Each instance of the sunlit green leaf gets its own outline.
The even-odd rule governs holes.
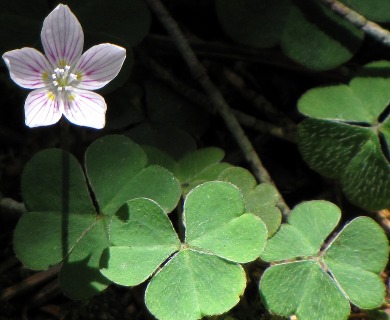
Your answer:
[[[281,223],[281,212],[276,206],[278,199],[278,193],[274,186],[264,183],[257,185],[255,178],[248,170],[238,167],[232,167],[225,170],[219,175],[218,179],[230,182],[239,187],[244,197],[246,211],[254,214],[261,218],[264,223],[266,224],[269,236],[273,235],[279,227]]]
[[[216,256],[197,252],[192,250],[182,250],[167,263],[163,268],[151,281],[147,288],[145,295],[145,300],[147,308],[160,320],[194,320],[199,319],[206,315],[222,314],[238,303],[240,297],[243,293],[246,283],[245,273],[241,266],[237,264],[231,263]]]
[[[366,217],[356,218],[344,227],[331,243],[324,247],[323,243],[335,227],[340,217],[340,210],[334,205],[325,201],[310,201],[298,205],[291,212],[287,225],[283,225],[277,233],[269,240],[261,258],[274,263],[262,276],[259,287],[262,298],[268,309],[273,313],[283,316],[295,315],[301,320],[319,319],[323,320],[340,319],[347,319],[350,311],[349,302],[361,308],[375,308],[381,305],[385,296],[385,287],[378,273],[384,269],[388,260],[389,247],[387,238],[382,228],[370,218]]]

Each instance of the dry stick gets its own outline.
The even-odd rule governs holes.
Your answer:
[[[147,56],[146,52],[142,52],[142,58],[143,62],[153,73],[153,75],[164,83],[168,85],[185,98],[203,108],[208,112],[213,114],[215,113],[214,108],[207,96],[195,89],[185,84],[179,80],[166,69],[153,59]],[[286,128],[274,125],[270,123],[260,120],[255,117],[232,108],[232,111],[240,123],[245,126],[262,133],[268,134],[290,142],[295,142],[294,138],[295,134],[294,129]]]
[[[276,108],[263,96],[259,94],[255,91],[249,88],[246,84],[243,78],[235,72],[227,67],[223,67],[222,73],[227,81],[232,86],[248,101],[252,103],[254,107],[261,112],[266,114],[272,119],[279,123],[283,123],[287,126],[292,127],[296,126],[286,115]]]
[[[258,119],[252,116],[242,112],[238,110],[233,109],[234,114],[238,121],[243,125],[254,130],[268,134],[292,143],[295,143],[295,134],[294,129],[286,129],[282,127],[276,126],[267,122]]]
[[[390,209],[385,209],[375,212],[375,217],[378,223],[383,227],[387,234],[390,234]]]
[[[269,174],[263,165],[253,146],[245,134],[239,123],[219,90],[212,82],[208,76],[205,69],[192,50],[187,40],[182,33],[177,24],[170,15],[160,0],[145,0],[149,6],[156,15],[167,31],[170,36],[174,41],[178,49],[189,68],[193,76],[200,84],[225,122],[243,152],[246,159],[250,164],[256,176],[260,182],[266,182],[274,184]],[[283,214],[287,216],[289,212],[289,208],[279,193],[279,206]]]
[[[367,19],[353,10],[336,0],[321,0],[321,2],[333,11],[345,19],[358,28],[362,30],[373,38],[387,46],[390,46],[390,31],[383,28],[377,24]]]
[[[57,275],[60,269],[61,265],[58,265],[49,269],[35,274],[25,279],[21,282],[10,287],[4,289],[0,295],[0,301],[8,300],[17,295],[31,288],[36,286],[45,281],[52,278]]]

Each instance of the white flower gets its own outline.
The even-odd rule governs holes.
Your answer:
[[[121,68],[126,56],[126,50],[121,47],[107,43],[94,46],[82,54],[84,38],[83,30],[78,20],[66,5],[59,4],[45,19],[41,33],[41,40],[46,57],[40,52],[32,48],[25,48],[9,51],[3,54],[3,58],[9,70],[11,78],[20,86],[29,89],[36,89],[29,94],[25,102],[25,122],[27,126],[32,127],[51,125],[59,121],[63,114],[73,124],[100,129],[105,126],[105,113],[107,108],[104,98],[96,93],[89,91],[99,89],[115,78]]]

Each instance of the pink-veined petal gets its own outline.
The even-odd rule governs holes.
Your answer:
[[[45,18],[41,34],[41,39],[45,53],[50,62],[54,68],[63,68],[67,65],[72,66],[80,57],[83,49],[84,37],[82,28],[79,22],[75,16],[66,5],[60,4]]]
[[[51,125],[59,121],[62,115],[59,106],[58,101],[55,94],[49,90],[45,88],[32,91],[27,97],[25,104],[25,121],[26,125],[32,128],[34,127],[45,126]]]
[[[105,115],[107,107],[104,98],[100,95],[96,93],[85,90],[75,89],[70,92],[66,93],[67,94],[63,100],[64,106],[64,114],[67,119],[74,124],[99,129],[103,128],[105,125]]]
[[[119,46],[107,43],[101,44],[92,47],[83,54],[71,72],[77,75],[77,80],[80,81],[78,88],[90,90],[95,90],[101,88],[117,76],[121,68],[126,57],[126,50]]]
[[[50,64],[43,54],[37,50],[32,48],[23,48],[6,52],[2,56],[9,70],[11,79],[17,84],[23,88],[32,89],[42,88],[47,85],[47,81],[51,79],[52,68]]]

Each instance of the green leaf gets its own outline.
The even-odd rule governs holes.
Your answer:
[[[369,124],[375,125],[380,115],[390,103],[390,62],[384,61],[381,61],[368,64],[360,71],[360,75],[352,79],[349,85],[340,85],[311,89],[302,96],[298,102],[299,111],[307,116],[314,118],[328,120],[334,120],[350,122],[363,122]],[[379,76],[378,72],[382,73]]]
[[[331,120],[337,120],[353,122],[366,122],[371,123],[376,120],[377,116],[370,115],[370,110],[356,95],[352,88],[346,85],[338,85],[340,86],[323,87],[310,90],[304,94],[298,102],[298,107],[300,112],[305,115],[313,118]]]
[[[281,223],[281,212],[276,206],[278,199],[278,193],[274,186],[264,183],[257,185],[256,181],[252,174],[246,169],[238,167],[233,167],[225,169],[219,176],[218,179],[229,182],[237,186],[241,191],[244,197],[246,211],[252,213],[261,218],[264,223],[266,224],[268,232],[268,236],[272,236],[278,229]]]
[[[174,159],[177,160],[183,157],[187,153],[192,152],[196,150],[196,141],[192,136],[185,131],[176,127],[163,124],[149,123],[145,122],[129,130],[126,134],[137,143],[143,146],[147,145],[148,146],[153,147],[164,152]],[[149,163],[158,164],[154,162],[148,157]],[[175,140],[175,144],[171,142]]]
[[[298,145],[304,159],[310,167],[326,176],[340,180],[344,192],[351,202],[369,210],[379,210],[390,206],[390,180],[386,178],[390,175],[389,149],[390,143],[388,108],[390,101],[390,62],[384,61],[378,61],[366,65],[357,76],[350,81],[349,85],[341,85],[329,87],[312,89],[305,93],[298,102],[299,110],[306,115],[316,119],[307,119],[298,126]]]
[[[237,264],[231,263],[216,256],[201,253],[191,250],[182,250],[176,255],[153,277],[148,286],[145,295],[145,300],[147,308],[152,312],[154,316],[161,320],[185,320],[199,319],[207,315],[222,314],[239,302],[239,298],[243,293],[245,288],[246,282],[245,272],[241,266]]]
[[[224,151],[218,148],[212,147],[196,150],[196,142],[188,133],[178,128],[165,125],[144,123],[126,133],[141,145],[148,156],[149,164],[155,164],[163,166],[174,173],[176,177],[181,182],[183,194],[187,193],[196,186],[205,182],[219,179],[219,175],[226,169],[232,166],[227,163],[220,163],[224,156]],[[173,139],[176,143],[172,144]]]
[[[148,161],[146,155],[139,145],[136,144],[126,137],[118,135],[112,135],[103,137],[92,144],[88,149],[86,155],[86,170],[100,207],[100,211],[106,215],[112,215],[126,202],[132,199],[140,197],[144,197],[152,199],[158,202],[166,212],[172,211],[175,207],[181,194],[180,186],[177,181],[169,171],[157,166],[152,166],[146,167]],[[168,192],[162,192],[164,190]]]
[[[40,152],[26,165],[22,178],[23,194],[29,212],[19,220],[14,233],[14,244],[15,252],[24,264],[34,269],[41,270],[61,262],[60,285],[65,294],[75,299],[79,299],[89,297],[105,289],[110,282],[99,272],[99,262],[103,251],[111,245],[112,216],[118,208],[128,201],[140,195],[149,197],[160,202],[166,211],[175,207],[181,194],[180,185],[171,173],[164,169],[156,166],[146,167],[147,159],[141,148],[124,136],[107,136],[96,141],[87,152],[87,166],[90,171],[89,180],[92,187],[91,194],[99,203],[104,205],[99,212],[94,208],[83,172],[76,159],[65,151],[55,149],[51,149]]]
[[[293,60],[311,69],[320,70],[331,69],[349,60],[358,49],[364,36],[363,32],[328,9],[318,1],[292,0],[285,0],[276,2],[267,0],[216,0],[216,6],[217,14],[222,27],[227,34],[234,40],[242,44],[262,48],[269,48],[279,44],[286,55]]]
[[[385,267],[387,263],[389,250],[387,245],[388,241],[381,227],[370,218],[366,217],[360,217],[347,224],[330,246],[326,253],[324,260],[333,276],[344,290],[351,302],[360,308],[367,309],[375,308],[382,304],[385,293],[385,287],[383,282],[376,274],[382,271]]]
[[[101,271],[103,275],[112,281],[119,284],[129,286],[136,285],[144,281],[172,254],[180,248],[180,242],[171,223],[165,213],[156,203],[149,200],[140,198],[130,201],[119,210],[113,218],[111,225],[111,239],[113,246],[107,249],[101,259]]]
[[[350,312],[350,307],[348,302],[344,297],[342,293],[335,285],[329,276],[320,268],[319,264],[314,261],[301,261],[277,265],[267,269],[262,276],[260,283],[261,296],[266,306],[271,312],[284,316],[289,316],[295,314],[301,320],[322,320],[347,319]]]
[[[258,218],[251,214],[244,214],[245,208],[242,196],[240,192],[236,187],[229,183],[223,182],[207,182],[193,189],[187,196],[184,206],[184,223],[186,227],[186,242],[190,247],[204,249],[208,252],[215,254],[226,259],[242,263],[251,261],[257,258],[263,250],[266,242],[267,232],[265,224]]]
[[[155,272],[147,289],[145,297],[147,307],[159,319],[198,319],[203,316],[218,314],[225,312],[235,305],[245,288],[246,280],[244,270],[237,262],[248,262],[257,258],[265,246],[267,235],[266,227],[258,217],[244,212],[244,202],[238,188],[227,182],[213,181],[198,186],[187,195],[184,205],[183,218],[186,230],[185,243],[180,243],[168,218],[157,204],[147,199],[135,199],[123,206],[113,218],[110,228],[112,245],[101,256],[101,273],[112,281],[124,285],[135,285],[145,280]],[[159,266],[169,257],[171,258],[156,272]]]
[[[106,225],[106,221],[102,218],[98,217],[80,236],[75,246],[65,259],[60,272],[60,286],[63,292],[72,299],[83,299],[86,297],[90,297],[104,290],[111,282],[102,276],[99,271],[99,263],[100,257],[104,249],[108,247],[110,243],[109,238],[109,234]]]
[[[326,201],[318,200],[314,201],[304,202],[296,206],[291,212],[288,220],[288,224],[283,224],[278,231],[268,242],[261,257],[264,261],[279,261],[288,259],[315,255],[318,251],[326,238],[339,222],[341,214],[339,208],[335,205]]]
[[[378,0],[369,0],[371,1],[363,0],[339,0],[347,6],[353,10],[358,12],[368,19],[380,22],[390,22],[390,3],[386,1]]]
[[[14,250],[18,258],[28,267],[35,270],[43,270],[55,265],[62,261],[69,253],[72,248],[77,244],[80,236],[84,232],[94,223],[94,216],[92,211],[87,214],[74,214],[70,215],[69,212],[49,212],[29,212],[23,215],[18,222],[14,232]]]
[[[339,209],[334,205],[325,201],[310,201],[296,206],[292,211],[289,217],[288,225],[282,227],[269,241],[261,257],[265,260],[276,263],[265,271],[260,282],[260,293],[268,309],[273,313],[284,316],[297,315],[300,320],[321,319],[347,319],[349,312],[349,305],[348,300],[360,308],[376,308],[382,304],[385,294],[385,287],[378,274],[387,264],[389,251],[387,238],[380,226],[371,219],[366,217],[356,218],[345,227],[335,238],[331,244],[321,250],[322,243],[335,227],[340,217]]]
[[[390,178],[390,164],[383,154],[378,137],[374,136],[372,139],[367,141],[362,147],[359,153],[352,159],[341,178],[341,182],[343,190],[348,198],[356,204],[364,208],[374,210],[378,210],[390,207]],[[366,166],[362,169],[362,163]]]
[[[174,171],[177,165],[177,160],[181,158],[188,153],[196,150],[196,143],[193,137],[183,130],[176,127],[153,123],[144,122],[128,131],[126,134],[136,142],[140,144],[148,157],[149,164],[154,164],[159,165],[171,171]],[[173,145],[172,141],[176,141]]]
[[[194,152],[188,153],[178,161],[177,167],[174,171],[176,177],[183,183],[189,183],[189,181],[193,179],[201,172],[211,166],[215,164],[220,162],[224,157],[224,150],[214,147],[209,147],[203,149],[195,150]]]
[[[84,174],[81,167],[76,159],[72,155],[65,151],[57,149],[47,149],[36,154],[27,164],[24,169],[22,176],[22,190],[23,198],[26,208],[30,211],[46,211],[84,213],[94,213],[95,210],[88,191]]]
[[[305,119],[298,127],[298,142],[299,150],[307,164],[312,168],[324,175],[333,178],[338,178],[343,174],[347,165],[361,149],[366,141],[371,138],[372,133],[369,129],[349,124],[313,119]]]
[[[220,163],[215,163],[208,166],[184,182],[182,184],[183,193],[185,194],[195,187],[205,182],[217,180],[220,180],[219,177],[222,172],[231,167],[230,163],[222,162]],[[195,153],[194,151],[193,155],[197,155],[196,151]],[[205,149],[201,149],[199,151],[201,152]]]
[[[310,69],[319,70],[324,70],[331,69],[348,61],[359,48],[364,36],[363,32],[352,25],[352,24],[328,9],[318,1],[292,0],[290,10],[280,42],[281,47],[283,51],[288,57]]]
[[[232,166],[227,163],[220,163],[224,156],[224,151],[218,148],[212,147],[196,150],[196,144],[194,139],[186,132],[174,127],[170,127],[165,125],[151,124],[144,123],[138,127],[129,131],[128,135],[135,139],[139,143],[143,144],[143,149],[148,156],[149,164],[155,164],[163,166],[174,173],[176,177],[181,183],[183,194],[187,194],[193,188],[205,182],[219,179],[219,175],[226,169]],[[173,139],[178,143],[171,144]]]
[[[380,131],[383,135],[385,139],[384,139],[387,146],[388,153],[387,158],[390,158],[390,121],[390,115],[389,115],[382,124],[382,125],[379,129]]]

